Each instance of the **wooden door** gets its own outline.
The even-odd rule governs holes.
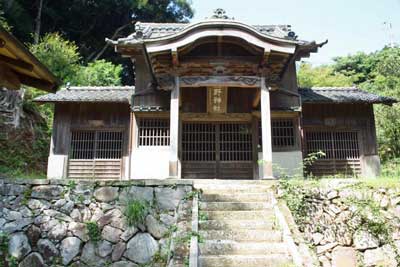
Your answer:
[[[251,124],[243,123],[220,123],[198,122],[191,122],[189,123],[183,123],[182,130],[182,177],[194,179],[198,178],[207,179],[253,179],[253,150],[252,143]]]

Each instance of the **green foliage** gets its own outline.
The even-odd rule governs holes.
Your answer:
[[[308,197],[307,192],[301,185],[301,183],[298,183],[297,180],[285,180],[281,179],[280,182],[280,187],[283,191],[282,198],[285,200],[288,207],[291,211],[295,220],[298,225],[300,230],[303,231],[305,224],[309,221],[308,216],[312,206],[309,200],[309,195]]]
[[[352,55],[335,58],[333,64],[329,66],[312,67],[306,64],[301,64],[298,74],[298,78],[300,86],[348,86],[355,84],[362,89],[377,94],[400,99],[400,47],[389,48],[385,47],[384,49],[368,54],[362,52]],[[393,158],[400,157],[400,126],[400,105],[396,104],[392,107],[381,105],[374,106],[377,129],[377,134],[379,146],[379,151],[381,158],[385,161]]]
[[[379,51],[368,54],[360,53],[353,56],[343,57],[336,59],[335,69],[339,72],[349,77],[353,77],[358,86],[365,90],[378,94],[395,98],[400,100],[400,47],[389,48],[387,47]],[[397,104],[391,107],[380,105],[375,106],[375,112],[377,127],[377,135],[380,148],[380,154],[383,160],[386,160],[400,156],[400,144],[398,141],[400,137],[400,106]]]
[[[148,203],[141,201],[132,199],[127,201],[126,205],[124,207],[123,213],[125,217],[126,223],[127,221],[128,226],[136,226],[140,224],[144,224],[147,215],[149,211],[149,207]]]
[[[30,46],[30,51],[45,65],[52,71],[55,76],[64,81],[69,82],[73,84],[76,82],[76,75],[79,70],[79,64],[81,57],[79,53],[78,48],[76,44],[64,38],[58,33],[50,33],[41,38],[39,44],[34,44]]]
[[[4,28],[5,30],[10,31],[11,31],[11,28],[7,22],[6,18],[4,17],[3,4],[4,3],[0,2],[0,26]]]
[[[88,63],[88,66],[81,65],[81,56],[78,47],[75,43],[64,38],[58,33],[50,33],[41,38],[39,43],[30,46],[31,52],[44,64],[60,79],[66,83],[69,82],[73,85],[91,85],[95,86],[108,85],[121,85],[121,80],[120,76],[122,71],[122,67],[103,60],[99,60]]]
[[[97,242],[101,240],[101,233],[99,227],[96,222],[86,222],[85,224],[88,232],[89,239],[94,242]]]
[[[45,176],[50,137],[49,133],[49,129],[46,123],[39,114],[35,106],[23,105],[24,117],[21,118],[21,127],[17,129],[10,129],[7,142],[0,142],[0,174],[4,174],[11,177],[28,178],[44,178]]]
[[[343,74],[336,72],[332,66],[323,65],[325,66],[312,67],[312,65],[306,63],[302,63],[299,68],[297,76],[298,80],[299,87],[310,87],[333,86],[338,86],[336,87],[345,86],[350,86],[354,83],[352,77],[348,77]]]
[[[358,84],[364,82],[373,78],[373,70],[375,69],[377,62],[376,58],[363,52],[360,52],[353,55],[346,56],[342,57],[338,57],[334,59],[335,63],[333,67],[335,71],[353,79],[354,83]]]
[[[375,201],[369,198],[365,199],[347,198],[349,199],[345,199],[345,203],[350,206],[352,205],[356,207],[353,217],[356,217],[359,223],[352,228],[353,233],[357,230],[362,229],[367,231],[379,239],[381,243],[385,244],[389,243],[390,238],[391,240],[392,229],[390,225],[387,221],[381,209],[379,204]]]
[[[122,67],[118,65],[113,64],[104,60],[96,60],[98,61],[91,62],[86,66],[80,67],[80,70],[77,76],[76,84],[79,85],[101,86],[110,85],[121,85],[121,77]]]
[[[173,22],[186,21],[193,16],[193,11],[191,5],[191,1],[183,0],[159,0],[155,1],[143,0],[128,0],[108,1],[104,0],[92,1],[80,1],[58,0],[56,1],[43,1],[43,7],[41,15],[41,31],[42,36],[54,32],[62,32],[68,39],[73,41],[79,46],[79,50],[86,62],[92,61],[105,45],[104,37],[115,38],[127,36],[135,30],[131,20],[140,21]],[[12,1],[7,1],[7,9],[4,10],[4,15],[8,22],[14,27],[16,37],[25,42],[32,42],[33,38],[32,33],[36,24],[35,21],[38,11],[38,5],[30,0],[14,0]],[[104,58],[110,60],[112,56],[115,58],[119,57],[109,45]],[[116,30],[126,25],[122,30],[116,32]]]
[[[390,178],[397,184],[398,184],[400,175],[400,158],[392,158],[394,159],[389,159],[384,162],[381,167],[381,177],[386,177],[390,179]]]
[[[0,267],[17,267],[18,265],[17,259],[15,257],[11,256],[8,255],[9,237],[10,236],[6,233],[0,231]]]

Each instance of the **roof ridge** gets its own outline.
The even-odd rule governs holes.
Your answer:
[[[343,86],[315,86],[313,87],[299,87],[299,89],[319,90],[357,90],[362,91],[361,89],[355,86],[347,86],[349,87]]]
[[[61,88],[61,90],[112,90],[116,89],[120,90],[127,89],[135,89],[135,86],[70,86],[69,88],[65,87]]]

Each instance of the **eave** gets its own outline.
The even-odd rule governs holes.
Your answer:
[[[22,84],[51,92],[55,92],[60,83],[58,79],[20,42],[13,36],[0,26],[0,67],[2,70],[3,75],[0,74],[3,85],[11,89],[19,89]]]

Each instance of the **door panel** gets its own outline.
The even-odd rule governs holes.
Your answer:
[[[182,132],[182,177],[194,179],[199,178],[206,178],[211,179],[215,178],[226,179],[252,179],[253,175],[252,148],[252,142],[251,125],[243,123],[209,123],[197,122],[195,123],[183,123]]]

